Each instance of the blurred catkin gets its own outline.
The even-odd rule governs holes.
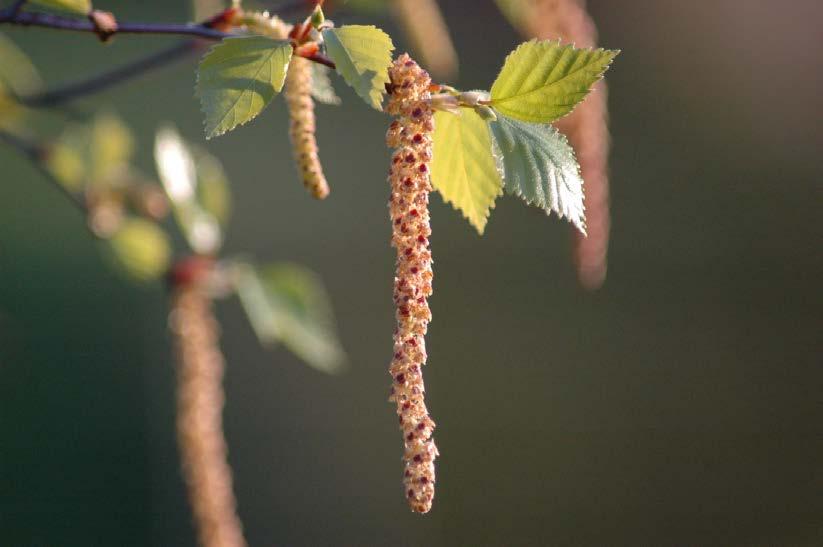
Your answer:
[[[607,269],[607,256],[610,226],[608,160],[610,141],[608,127],[607,87],[605,81],[599,81],[582,103],[570,114],[556,123],[558,129],[567,135],[576,152],[585,184],[585,199],[587,238],[576,232],[574,236],[574,259],[579,281],[587,289],[598,289],[605,280]],[[560,39],[565,42],[573,42],[579,47],[596,47],[597,30],[585,7],[585,0],[521,0],[525,9],[520,23],[524,34],[542,39]]]
[[[412,45],[417,54],[431,74],[442,80],[455,79],[458,69],[458,57],[450,36],[449,30],[439,6],[436,0],[393,0],[392,7]]]
[[[232,473],[227,460],[227,448],[222,425],[224,360],[219,347],[219,331],[217,322],[213,315],[210,299],[204,290],[195,284],[187,284],[176,288],[172,298],[172,311],[170,317],[170,327],[176,348],[177,364],[177,431],[183,471],[200,545],[204,547],[240,547],[246,545],[242,532],[242,525],[236,512],[236,504],[232,487]]]
[[[390,400],[396,403],[400,426],[404,437],[404,476],[405,494],[411,509],[423,514],[431,510],[434,494],[435,472],[434,461],[438,452],[431,435],[435,426],[424,402],[425,390],[421,371],[427,360],[425,336],[431,315],[427,300],[432,293],[432,257],[428,242],[431,232],[428,204],[431,187],[429,164],[432,158],[433,112],[429,103],[431,78],[406,54],[402,54],[389,69],[392,90],[387,105],[387,112],[396,118],[387,132],[387,144],[394,149],[389,176],[391,191],[389,206],[392,229],[392,244],[397,254],[393,296],[396,309],[396,329],[394,335],[394,353],[390,368],[393,383]]]

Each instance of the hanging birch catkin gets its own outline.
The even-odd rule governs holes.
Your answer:
[[[290,126],[289,133],[292,145],[294,160],[303,183],[312,196],[318,199],[323,199],[328,196],[330,189],[326,179],[319,159],[315,133],[316,125],[314,103],[311,93],[312,72],[311,61],[301,57],[293,56],[290,62],[286,78],[285,89],[285,96],[290,115]]]
[[[292,151],[297,170],[303,184],[314,198],[323,199],[328,196],[330,189],[322,168],[319,158],[315,132],[316,128],[315,106],[312,96],[312,62],[294,53],[289,63],[286,77],[284,94],[290,117],[289,135],[292,145]],[[280,19],[265,12],[247,12],[239,16],[249,29],[278,40],[287,40],[293,27]]]
[[[224,399],[222,384],[224,361],[218,343],[218,326],[212,312],[211,303],[204,289],[196,284],[186,284],[176,288],[173,297],[170,324],[175,343],[178,364],[177,379],[177,432],[184,476],[200,546],[205,547],[245,547],[241,523],[236,511],[236,504],[232,487],[232,473],[227,460],[227,448],[222,425],[222,414]]]
[[[431,233],[428,204],[431,187],[429,166],[432,156],[433,112],[429,103],[431,79],[427,73],[405,53],[395,61],[389,70],[392,90],[387,105],[388,113],[396,117],[387,132],[387,144],[395,149],[389,175],[391,190],[389,206],[392,229],[392,244],[397,254],[393,296],[396,309],[396,329],[394,335],[394,354],[390,367],[393,383],[390,400],[396,403],[400,426],[404,437],[404,476],[405,494],[411,509],[424,514],[431,509],[434,493],[435,474],[434,461],[438,452],[431,436],[435,425],[430,417],[424,401],[425,390],[421,370],[426,361],[425,335],[432,316],[426,299],[432,294],[432,259],[428,241]]]

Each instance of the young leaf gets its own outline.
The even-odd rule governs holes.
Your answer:
[[[318,63],[312,63],[312,72],[311,93],[313,98],[318,102],[331,105],[340,105],[342,101],[335,91],[329,76],[330,69],[326,66]]]
[[[23,96],[34,92],[42,87],[42,81],[35,67],[25,53],[17,47],[15,43],[0,32],[0,68],[0,84],[4,84],[16,95]]]
[[[385,92],[385,84],[389,82],[388,69],[392,61],[393,44],[390,37],[383,31],[373,26],[349,25],[338,28],[331,28],[323,31],[323,36],[329,57],[334,61],[337,71],[349,85],[353,87],[359,96],[375,109],[380,110],[383,96]]]
[[[492,153],[492,143],[488,125],[473,109],[461,108],[459,115],[439,111],[435,113],[435,126],[432,163],[432,183],[435,189],[439,191],[445,200],[461,211],[478,232],[482,235],[496,197],[502,193],[502,181]]]
[[[619,51],[598,49],[577,49],[570,45],[561,45],[559,41],[541,41],[533,40],[522,44],[507,57],[503,67],[491,89],[492,106],[501,114],[527,122],[548,123],[568,114],[587,94],[593,84],[599,80]]]
[[[134,138],[128,126],[118,117],[110,112],[96,115],[91,127],[90,140],[90,160],[91,166],[90,175],[92,184],[105,185],[116,184],[128,169],[135,149]]]
[[[220,161],[204,149],[193,145],[191,149],[196,166],[197,184],[197,200],[204,210],[210,213],[219,223],[224,228],[227,224],[230,216],[232,205],[232,199],[229,181]]]
[[[278,41],[262,36],[228,37],[212,48],[201,61],[198,70],[197,90],[205,117],[206,138],[218,136],[255,118],[282,88],[292,52],[292,46],[287,41]]]
[[[518,195],[528,203],[543,208],[548,215],[553,211],[561,218],[566,218],[585,234],[585,220],[583,200],[583,182],[573,150],[564,136],[550,125],[523,122],[498,113],[498,119],[490,124],[496,147],[501,152],[505,175],[505,188],[508,193]]]
[[[322,284],[315,274],[304,268],[291,264],[277,264],[262,268],[256,268],[248,264],[238,263],[235,267],[235,285],[240,300],[261,343],[268,346],[281,342],[310,366],[327,373],[339,372],[343,366],[345,357],[335,332],[329,300]]]
[[[31,3],[55,10],[69,12],[84,15],[88,14],[92,9],[92,5],[90,0],[30,0]]]
[[[171,247],[165,232],[152,222],[138,218],[132,218],[124,221],[116,233],[109,239],[103,242],[107,251],[105,255],[112,264],[115,269],[127,277],[136,281],[145,282],[160,278],[167,271],[171,256]]]
[[[222,230],[217,218],[202,205],[198,198],[198,166],[185,142],[172,127],[164,127],[157,132],[155,143],[155,159],[158,173],[166,193],[172,205],[175,219],[192,250],[199,254],[214,254],[222,245]]]

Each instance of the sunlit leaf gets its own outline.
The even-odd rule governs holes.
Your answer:
[[[435,127],[432,166],[432,183],[435,189],[439,191],[445,200],[461,211],[478,232],[482,234],[496,198],[502,193],[502,181],[492,154],[492,142],[488,125],[473,109],[462,108],[459,115],[439,111],[435,113]]]
[[[619,51],[598,49],[577,49],[570,45],[561,45],[559,41],[541,41],[533,40],[522,44],[506,58],[505,64],[491,89],[492,106],[502,114],[527,122],[548,123],[568,114],[587,95],[593,84],[599,80]]]
[[[391,64],[394,46],[391,39],[386,33],[374,26],[349,25],[338,28],[332,28],[322,31],[328,55],[334,61],[337,71],[367,104],[378,110],[382,109],[381,105],[386,85],[389,81],[388,69]]]
[[[82,190],[88,180],[90,171],[90,131],[87,126],[78,124],[71,124],[66,127],[58,138],[49,148],[49,153],[46,157],[46,165],[52,175],[68,189],[76,192]]]
[[[25,110],[1,81],[0,83],[0,129],[11,130],[18,128],[24,118]]]
[[[92,9],[92,4],[90,0],[28,0],[32,4],[39,5],[51,9],[85,15],[89,13]]]
[[[274,40],[261,36],[228,37],[212,48],[200,62],[196,89],[205,115],[205,129],[207,138],[218,136],[255,118],[283,87],[285,76],[292,53],[292,47],[288,42]]]
[[[50,148],[49,153],[46,158],[46,165],[50,173],[62,184],[70,190],[76,192],[82,189],[85,181],[86,171],[86,166],[80,153],[75,149],[62,143],[56,143]]]
[[[105,255],[117,270],[132,280],[144,282],[157,279],[164,275],[168,269],[171,257],[171,247],[165,232],[152,222],[137,218],[125,219],[116,233],[109,239],[101,242],[105,249]]]
[[[218,218],[201,204],[198,193],[198,166],[188,146],[173,127],[164,127],[157,131],[154,154],[159,177],[172,205],[174,216],[182,232],[193,251],[199,254],[214,254],[222,244],[222,232]]]
[[[518,195],[528,203],[544,209],[548,215],[553,211],[561,218],[566,218],[585,234],[585,224],[583,182],[574,152],[565,137],[550,125],[529,123],[510,118],[498,113],[497,120],[490,123],[495,143],[501,154],[505,175],[505,188],[508,193]]]
[[[329,68],[318,63],[312,63],[312,78],[311,93],[313,98],[319,102],[332,105],[340,105],[342,101],[335,91],[329,76],[330,70]]]
[[[276,343],[282,343],[310,366],[328,373],[340,372],[344,364],[345,356],[336,334],[329,299],[319,278],[311,271],[293,264],[276,264],[261,268],[238,262],[235,273],[235,284],[238,295],[256,334],[264,345],[270,346]]]

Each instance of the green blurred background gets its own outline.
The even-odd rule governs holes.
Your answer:
[[[609,73],[612,126],[613,236],[609,277],[603,290],[592,294],[578,289],[569,260],[569,227],[509,197],[500,200],[482,239],[439,196],[432,199],[436,278],[426,377],[431,410],[438,424],[438,491],[433,512],[424,517],[408,512],[401,488],[401,441],[387,393],[393,319],[391,288],[394,254],[388,243],[385,119],[340,85],[344,107],[319,107],[319,141],[334,193],[322,204],[308,198],[296,179],[287,142],[285,107],[280,99],[255,122],[207,145],[223,162],[234,184],[235,212],[226,252],[250,252],[264,260],[294,259],[319,271],[329,288],[351,365],[347,374],[331,378],[302,365],[286,350],[261,350],[235,299],[218,305],[227,359],[225,424],[240,511],[250,545],[711,545],[813,546],[823,544],[823,383],[820,116],[823,5],[816,1],[590,1],[604,45],[624,50]],[[162,285],[132,287],[106,269],[77,212],[20,157],[4,146],[0,151],[0,544],[16,546],[193,545],[195,540],[178,463],[174,432],[174,373],[166,330],[167,296]],[[152,137],[159,123],[172,120],[191,140],[201,140],[201,114],[193,96],[194,58],[77,104],[83,108],[112,107],[136,130],[140,167],[153,174]],[[90,36],[37,29],[2,29],[34,59],[50,84],[69,81],[170,44],[174,38],[122,37],[103,47]],[[442,1],[461,59],[460,88],[487,87],[519,38],[490,2]],[[124,20],[184,20],[190,15],[186,2],[98,2]],[[344,22],[374,22],[402,41],[391,19],[348,16]],[[62,121],[58,115],[38,127],[56,135]]]

